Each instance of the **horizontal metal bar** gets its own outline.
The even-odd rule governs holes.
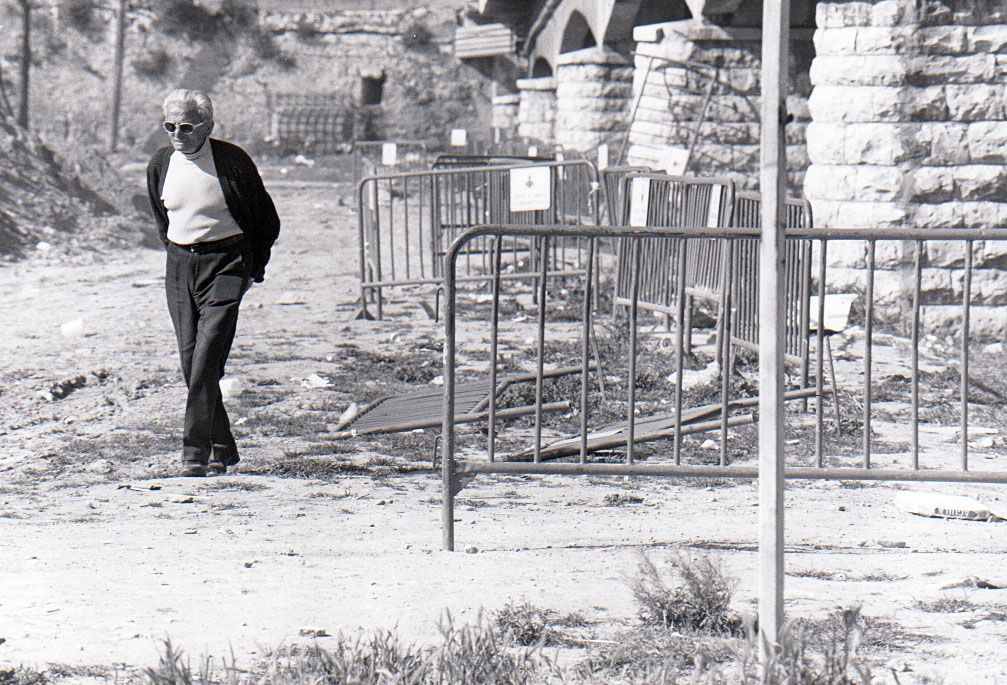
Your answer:
[[[551,225],[482,225],[472,227],[456,238],[451,249],[460,250],[463,244],[479,236],[534,236],[598,238],[602,237],[625,238],[690,238],[694,239],[711,238],[729,239],[760,238],[761,229],[753,227],[730,228],[684,227],[594,226],[581,226],[565,224]],[[851,240],[1007,240],[1007,228],[974,229],[930,229],[908,228],[862,229],[830,228],[788,228],[785,235],[789,239]]]
[[[369,182],[381,180],[390,180],[437,176],[466,175],[476,173],[494,173],[532,166],[537,167],[574,167],[579,166],[594,170],[594,165],[586,160],[566,160],[562,161],[531,161],[502,165],[465,167],[425,170],[393,173],[387,174],[366,176],[359,181],[358,188]]]
[[[413,285],[440,285],[444,282],[443,278],[428,277],[424,278],[376,281],[362,283],[361,287],[365,289],[376,289],[384,287],[393,287]],[[519,272],[521,273],[500,274],[500,280],[517,280],[538,279],[541,275],[536,272]],[[483,275],[459,277],[454,280],[457,283],[491,281],[495,277],[491,274]],[[568,277],[581,276],[585,275],[585,270],[565,270],[563,271],[548,271],[548,277]]]
[[[691,477],[758,479],[758,466],[706,466],[662,464],[541,463],[515,462],[459,462],[456,466],[456,474],[460,476],[483,474],[576,475]],[[849,480],[1007,484],[1007,472],[974,471],[964,472],[960,471],[842,468],[789,467],[784,470],[784,477],[793,480]]]

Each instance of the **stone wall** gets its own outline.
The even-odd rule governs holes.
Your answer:
[[[632,94],[633,62],[611,49],[596,47],[563,54],[557,60],[557,74],[555,142],[565,150],[582,151],[595,150],[600,143],[614,144],[621,140],[625,133]]]
[[[552,77],[541,77],[537,78],[518,79],[517,84],[520,94],[518,118],[518,132],[520,137],[528,141],[552,145],[555,141],[556,97],[557,85],[556,79]]]
[[[521,99],[519,94],[506,94],[492,97],[492,127],[494,131],[495,142],[511,141],[517,138],[518,133],[519,108]]]
[[[804,185],[818,226],[882,229],[893,226],[929,228],[974,228],[1007,227],[1007,5],[1001,0],[862,0],[858,2],[820,2],[817,9],[816,56],[810,73],[814,87],[809,106],[813,121],[808,129],[808,152],[811,162]],[[982,337],[1002,336],[1007,330],[1007,242],[978,241],[973,252],[973,334]],[[924,325],[953,332],[959,326],[964,258],[962,245],[931,245],[924,259]],[[878,299],[892,315],[910,303],[912,248],[890,247],[880,260]],[[855,287],[867,250],[861,243],[829,246],[837,282],[829,286],[842,289]]]
[[[633,32],[636,41],[634,97],[640,97],[630,126],[628,163],[664,168],[668,146],[685,150],[692,148],[687,172],[704,176],[729,175],[743,187],[756,188],[758,183],[760,112],[761,29],[720,27],[688,20],[639,27]],[[804,136],[809,117],[807,99],[811,89],[808,73],[813,55],[810,30],[792,29],[791,93],[787,105],[795,120],[787,126],[790,195],[800,195],[804,173],[808,163]]]

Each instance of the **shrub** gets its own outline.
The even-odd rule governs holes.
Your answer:
[[[60,10],[69,26],[92,39],[100,37],[103,31],[102,24],[95,18],[95,0],[62,0]]]
[[[18,668],[0,669],[0,685],[47,685],[50,681],[45,673],[25,667],[16,667]]]
[[[416,19],[405,29],[402,35],[402,42],[405,47],[412,49],[426,49],[434,46],[434,37],[433,33],[427,25],[421,19]]]
[[[765,676],[760,673],[759,652],[759,640],[754,631],[750,632],[737,662],[740,677],[727,677],[720,669],[707,672],[706,685],[724,685],[728,683],[746,685],[769,683],[776,685],[800,685],[811,684],[834,685],[869,685],[872,681],[870,669],[857,655],[862,633],[860,609],[857,607],[838,611],[831,616],[824,635],[813,624],[797,621],[785,624],[780,634],[778,649],[770,652],[770,656],[765,665]],[[814,646],[821,643],[820,653]]]
[[[173,56],[162,46],[153,46],[144,54],[136,58],[132,62],[133,69],[139,76],[152,80],[163,80],[170,74],[174,61]]]
[[[732,589],[720,566],[704,556],[690,557],[680,553],[670,561],[678,582],[671,585],[667,584],[656,566],[645,554],[641,554],[637,577],[630,581],[630,587],[639,606],[639,616],[645,623],[661,625],[678,630],[711,634],[740,634],[742,625],[741,617],[730,609]]]
[[[191,0],[165,0],[161,5],[153,24],[154,28],[167,35],[174,36],[184,36],[190,41],[208,41],[215,37],[220,29],[220,15],[214,13],[201,6],[197,5]]]
[[[528,646],[539,644],[548,644],[555,641],[554,632],[549,626],[551,612],[534,606],[526,602],[518,605],[508,604],[494,614],[494,624],[497,630],[507,639],[519,645]]]

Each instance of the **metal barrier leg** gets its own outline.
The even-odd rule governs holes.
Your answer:
[[[831,336],[825,336],[825,345],[827,353],[832,384],[833,401],[836,417],[836,426],[835,431],[838,436],[841,432],[841,419],[840,410],[839,393],[834,366],[832,350],[831,349]]]

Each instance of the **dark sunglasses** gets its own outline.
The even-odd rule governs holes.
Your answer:
[[[203,122],[196,124],[185,122],[176,124],[175,122],[165,121],[162,125],[164,129],[167,133],[174,133],[177,129],[179,133],[186,135],[191,134],[196,128],[207,125]]]

